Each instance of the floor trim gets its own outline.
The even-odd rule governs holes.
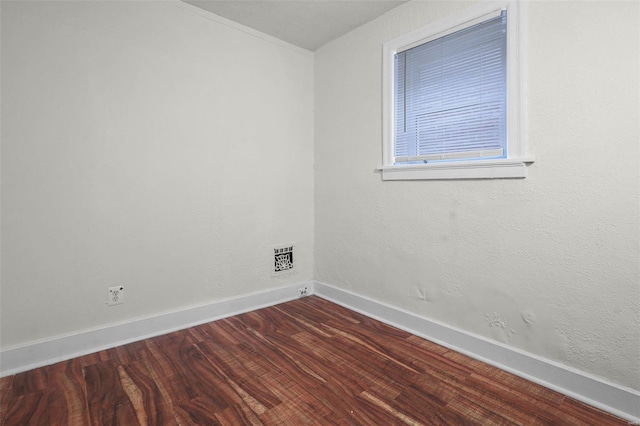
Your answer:
[[[298,289],[307,286],[311,295],[313,291],[313,282],[304,282],[293,285],[216,301],[202,305],[132,320],[99,328],[82,331],[0,350],[0,377],[11,375],[118,346],[235,315],[259,309],[298,298]]]
[[[541,385],[586,403],[632,422],[640,424],[640,392],[610,383],[584,372],[564,366],[560,364],[452,327],[432,321],[403,310],[315,280],[313,287],[315,295],[370,317],[447,347]]]
[[[313,294],[388,324],[399,328],[497,367],[633,422],[640,424],[640,392],[613,384],[588,374],[461,330],[420,317],[412,313],[318,281],[310,281],[288,286],[217,301],[180,310],[53,338],[6,349],[0,351],[0,377],[14,374],[84,355],[235,315],[274,305],[298,298],[298,288],[308,286],[309,294]]]

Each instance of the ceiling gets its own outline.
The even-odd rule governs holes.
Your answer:
[[[325,44],[374,19],[407,1],[404,0],[243,0],[182,0],[187,3],[308,50],[314,51]]]

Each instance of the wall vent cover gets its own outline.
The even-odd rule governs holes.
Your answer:
[[[273,257],[272,275],[280,275],[284,273],[289,272],[293,270],[295,265],[294,260],[294,244],[288,244],[288,245],[273,247]]]

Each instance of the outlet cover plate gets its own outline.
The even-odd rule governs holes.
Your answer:
[[[121,304],[124,302],[124,286],[115,286],[113,287],[109,287],[108,292],[107,303],[106,301],[107,306],[111,306]]]

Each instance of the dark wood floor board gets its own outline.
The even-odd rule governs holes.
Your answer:
[[[223,379],[219,377],[218,373],[189,337],[184,339],[182,345],[175,345],[171,351],[156,353],[160,345],[151,349],[152,357],[146,360],[147,365],[153,378],[159,385],[159,390],[167,404],[167,409],[171,411],[176,422],[183,425],[200,424],[220,424],[215,413],[223,411],[231,405],[242,403],[241,399]],[[176,359],[169,355],[172,351],[177,351]]]
[[[220,411],[234,404],[242,403],[242,400],[229,383],[221,376],[217,367],[210,362],[197,346],[192,345],[187,347],[183,347],[180,354],[180,358],[181,362],[179,367],[185,380],[192,385],[195,391],[198,396],[205,396],[214,404],[210,407],[214,411]]]
[[[15,375],[12,384],[13,393],[16,395],[20,395],[42,391],[46,390],[48,386],[48,377],[50,369],[48,368],[43,368],[32,371],[23,372]]]
[[[324,382],[324,378],[315,372],[313,366],[308,366],[303,362],[291,356],[285,348],[278,347],[277,345],[255,331],[251,329],[247,330],[250,340],[250,344],[266,359],[273,365],[273,368],[287,374],[291,377],[299,377],[300,380],[311,381]]]
[[[58,424],[62,425],[73,424],[90,424],[88,405],[86,397],[85,380],[83,369],[77,358],[72,360],[64,361],[48,367],[50,374],[50,382],[48,402],[51,424]]]
[[[330,413],[329,409],[308,390],[309,387],[285,374],[275,374],[270,377],[265,377],[265,383],[273,390],[274,394],[284,402],[271,410],[269,410],[259,416],[265,424],[279,424],[277,419],[286,418],[288,412],[292,416],[287,420],[283,424],[322,424],[321,421],[324,416]]]
[[[412,395],[423,395],[428,398],[430,404],[437,404],[444,406],[454,399],[460,392],[460,387],[456,384],[442,381],[433,376],[423,374],[413,380],[411,384],[407,387],[407,391]]]
[[[492,366],[489,367],[484,374],[485,378],[490,378],[494,386],[512,390],[517,389],[520,393],[525,393],[538,401],[542,402],[551,406],[558,406],[564,401],[566,397],[558,392],[554,391],[532,382]],[[475,379],[476,377],[481,374],[476,374]],[[536,405],[541,406],[541,404]]]
[[[377,345],[381,347],[385,347],[384,342],[390,339],[397,339],[399,340],[408,338],[411,334],[407,332],[361,315],[362,318],[356,323],[345,321],[338,317],[331,317],[324,322],[329,326],[336,328],[344,332],[349,336],[365,338],[372,344]]]
[[[384,373],[382,369],[373,364],[363,362],[358,364],[354,365],[351,373],[356,381],[365,388],[364,392],[369,391],[373,391],[382,398],[394,399],[410,384],[402,378],[389,376]]]
[[[182,330],[159,336],[156,338],[147,340],[146,345],[148,349],[154,357],[161,356],[169,358],[177,358],[189,348],[193,346],[198,342],[188,330]]]
[[[166,425],[185,425],[192,424],[190,417],[179,405],[187,399],[195,394],[190,387],[186,386],[181,380],[181,376],[177,372],[169,370],[171,364],[163,357],[155,358],[152,354],[150,357],[143,360],[141,362],[148,373],[148,379],[153,380],[157,388],[157,392],[161,396],[153,395],[157,398],[163,401],[162,412],[162,417]]]
[[[566,397],[556,413],[557,416],[561,418],[567,417],[569,420],[565,424],[580,425],[590,424],[603,426],[614,425],[619,424],[619,419],[614,416],[576,400]]]
[[[150,352],[152,356],[146,360],[147,367],[154,378],[159,384],[161,390],[165,390],[169,398],[174,398],[179,402],[183,400],[190,400],[198,396],[197,390],[194,383],[191,382],[181,366],[182,361],[177,355],[173,357],[161,350],[161,345],[158,345],[151,341],[149,343]]]
[[[263,425],[263,423],[251,409],[245,405],[241,404],[233,405],[220,412],[216,413],[216,417],[220,424],[232,426],[241,425],[250,425],[254,426]]]
[[[260,380],[263,376],[277,372],[282,374],[282,369],[276,366],[262,353],[257,351],[252,345],[245,344],[225,348],[226,353],[235,361],[243,366],[251,377]]]
[[[230,386],[234,391],[252,411],[259,414],[280,404],[282,401],[275,396],[261,381],[261,377],[265,375],[266,371],[261,374],[256,374],[250,369],[254,364],[242,364],[231,354],[225,350],[221,350],[216,346],[207,344],[207,342],[203,342],[197,345],[207,359],[216,369],[218,373]]]
[[[435,353],[424,352],[422,349],[415,352],[420,355],[420,359],[415,362],[422,369],[424,373],[446,382],[458,383],[460,386],[464,386],[464,382],[468,379],[473,370],[465,363],[456,362],[442,355]]]
[[[0,379],[0,426],[59,425],[86,426],[121,425],[234,425],[484,425],[623,425],[627,423],[611,415],[519,377],[317,297],[311,296],[92,354]]]
[[[0,424],[5,425],[45,425],[49,424],[49,412],[47,406],[47,399],[43,392],[34,392],[32,393],[25,393],[18,395],[14,395],[9,399],[7,408],[0,420]]]
[[[359,403],[357,397],[363,390],[355,392],[355,389],[359,389],[358,385],[354,385],[352,380],[344,378],[345,379],[331,379],[309,391],[313,394],[322,395],[321,403],[330,410],[330,414],[325,416],[328,422],[343,424],[355,424],[359,425],[368,424],[372,424],[375,419],[370,417],[365,407]]]
[[[370,330],[363,329],[361,326],[355,327],[353,326],[349,327],[339,326],[328,326],[335,331],[336,335],[352,342],[351,347],[355,350],[362,352],[374,353],[381,357],[386,359],[400,367],[414,373],[419,373],[419,371],[414,369],[395,356],[392,346],[388,344],[390,336],[379,336]],[[331,322],[330,319],[327,323]]]
[[[391,388],[400,390],[411,384],[420,374],[409,371],[402,365],[394,363],[385,358],[381,358],[373,362],[368,362],[365,360],[359,360],[353,368],[359,372],[366,371],[375,379],[375,388],[384,385],[384,388]]]
[[[386,375],[385,370],[393,370],[393,363],[386,358],[375,353],[369,353],[356,345],[340,336],[334,338],[318,342],[315,346],[309,345],[310,349],[315,355],[327,360],[336,372],[335,376],[340,377],[348,376],[353,382],[365,389],[384,384],[394,388],[394,393],[398,393],[405,386],[407,381],[414,377],[414,372],[400,366],[394,371],[400,371],[401,377]],[[301,338],[304,343],[304,337],[299,334],[294,338]],[[401,380],[404,384],[396,384]]]
[[[186,330],[191,336],[192,339],[197,343],[205,341],[216,344],[220,347],[227,347],[225,346],[240,344],[240,341],[227,334],[221,326],[224,320],[220,320],[204,324],[194,327],[192,327]]]
[[[274,364],[274,359],[278,358],[273,354],[265,353],[265,351],[257,350],[254,346],[247,343],[244,343],[235,347],[225,348],[251,371],[254,372],[254,377],[262,383],[268,382],[269,378],[275,374],[282,374],[290,368],[289,364],[280,366]]]
[[[482,386],[491,386],[505,392],[512,392],[515,388],[522,394],[526,394],[538,401],[543,401],[553,406],[557,406],[565,399],[564,395],[512,374],[493,366],[474,359],[466,355],[453,351],[447,351],[443,356],[461,365],[465,365],[473,371],[473,373],[469,380],[478,381],[483,381]]]
[[[110,362],[103,362],[105,363],[94,364],[84,368],[84,375],[86,384],[87,400],[90,420],[92,424],[101,425],[139,425],[134,407],[122,386],[116,366]]]
[[[236,318],[246,326],[251,328],[263,335],[270,335],[276,333],[280,333],[290,335],[301,331],[302,329],[297,323],[297,321],[290,321],[285,317],[276,309],[271,307],[260,310],[239,315]]]
[[[118,372],[124,390],[135,409],[140,423],[144,425],[154,425],[169,424],[175,420],[172,411],[170,403],[163,394],[160,389],[158,383],[154,378],[148,367],[146,362],[139,361],[132,363],[118,366]]]
[[[235,325],[233,321],[232,323],[233,317],[205,324],[199,328],[206,330],[209,337],[207,341],[218,343],[222,348],[230,345],[238,345],[245,342],[244,333],[246,328],[241,322],[235,322],[239,325]]]
[[[525,384],[521,385],[509,386],[499,381],[493,380],[493,378],[473,373],[467,380],[467,386],[466,390],[471,393],[481,391],[483,396],[487,398],[495,398],[504,401],[504,403],[518,407],[536,418],[538,423],[543,423],[547,420],[552,420],[544,416],[545,413],[556,409],[560,402],[555,402],[553,398],[538,398],[531,395],[536,393],[530,392]]]
[[[443,360],[438,354],[435,354],[426,349],[413,344],[406,339],[390,339],[386,341],[394,341],[394,345],[389,348],[389,356],[401,361],[405,365],[409,366],[413,370],[422,373],[434,368],[434,360],[442,364]],[[463,370],[462,373],[467,374],[471,370],[462,364],[456,364],[454,365],[457,370]]]
[[[394,400],[388,400],[389,405],[402,412],[419,421],[423,424],[432,424],[453,425],[461,424],[463,418],[457,414],[451,411],[446,409],[446,404],[455,398],[457,393],[452,390],[441,387],[431,388],[430,392],[424,392],[424,387],[409,386],[405,389]]]
[[[375,404],[371,403],[368,399],[362,397],[363,392],[355,397],[346,399],[343,406],[337,406],[335,420],[337,424],[342,425],[389,425],[396,424],[397,420],[394,416]]]
[[[381,377],[374,368],[373,374],[369,368],[361,368],[357,363],[358,359],[344,359],[334,353],[323,350],[319,350],[314,351],[315,356],[325,360],[326,368],[331,368],[333,372],[324,383],[317,384],[318,392],[321,394],[328,390],[338,394],[343,397],[348,398],[354,398],[365,390],[377,387],[389,397],[392,398],[399,394],[404,385],[399,385],[390,377]]]
[[[47,399],[47,408],[48,420],[47,424],[51,426],[62,426],[72,424],[82,424],[83,420],[86,425],[90,423],[87,416],[86,418],[82,413],[80,416],[72,416],[67,407],[67,402],[65,399],[63,394],[59,392],[51,392],[46,395]]]
[[[467,379],[467,385],[471,387],[478,387],[483,389],[488,392],[493,392],[504,397],[517,399],[519,404],[526,406],[533,403],[537,412],[544,412],[560,405],[566,396],[490,365],[453,351],[448,351],[443,357],[453,360],[459,364],[468,366],[474,371]]]
[[[504,412],[494,412],[483,405],[481,401],[468,399],[465,395],[459,395],[448,403],[446,408],[459,416],[464,418],[474,424],[483,425],[526,425],[530,423],[519,423],[509,420],[503,416]]]
[[[315,321],[307,316],[301,316],[293,312],[289,312],[285,309],[276,306],[275,309],[285,318],[290,321],[295,321],[302,330],[309,332],[317,336],[322,339],[331,337],[335,334],[332,333],[325,327],[323,323],[319,323]]]
[[[409,380],[420,372],[400,360],[392,358],[388,353],[392,350],[388,349],[384,352],[376,350],[369,350],[372,346],[359,339],[348,339],[346,336],[340,335],[332,339],[336,346],[340,345],[355,358],[354,364],[365,370],[375,375],[386,375],[386,371],[394,371],[402,381]],[[358,345],[358,341],[364,343]]]
[[[441,355],[449,357],[449,354],[452,353],[458,354],[463,357],[468,358],[466,355],[453,351],[445,347],[430,341],[422,338],[415,335],[410,335],[406,340],[409,344],[413,345],[430,353]]]
[[[307,333],[298,333],[292,337],[317,356],[325,359],[333,365],[353,365],[359,360],[355,353],[351,351],[351,342],[348,342],[348,345],[340,345],[340,338],[322,338],[315,334]]]
[[[107,350],[110,361],[117,365],[124,365],[136,362],[149,356],[150,352],[146,341],[139,341]]]
[[[396,424],[419,425],[424,424],[420,422],[405,410],[398,410],[388,403],[392,401],[366,391],[359,395],[359,400],[364,404],[371,415],[374,415],[377,420],[374,424]]]
[[[311,350],[304,351],[304,346],[300,346],[296,355],[302,357],[308,363],[316,366],[318,374],[326,378],[324,383],[309,383],[310,388],[305,388],[313,394],[322,395],[320,402],[328,408],[333,414],[328,414],[324,416],[328,422],[342,420],[345,425],[357,419],[361,424],[370,424],[376,418],[369,418],[366,408],[357,398],[363,391],[377,392],[390,398],[395,397],[403,386],[395,383],[391,378],[381,374],[373,374],[367,369],[359,369],[355,359],[353,363],[346,363],[337,358],[332,362],[330,358],[319,355]],[[280,343],[289,347],[295,344],[282,339]]]
[[[1,390],[0,391],[0,425],[4,424],[3,423],[2,419],[5,419],[4,418],[9,406],[9,402],[13,396],[10,389],[6,388]]]
[[[315,379],[307,381],[307,385],[311,387],[324,384],[330,378],[335,375],[340,366],[329,359],[320,356],[303,345],[297,340],[289,336],[275,335],[270,337],[270,340],[279,347],[284,348],[283,351],[289,358],[293,360],[303,369],[309,373],[307,374]]]
[[[276,425],[315,425],[323,424],[323,418],[315,413],[293,402],[287,401],[260,417],[263,424]]]
[[[103,362],[111,361],[111,355],[113,355],[113,351],[106,350],[102,350],[97,352],[82,356],[77,358],[80,365],[83,368],[87,366],[92,365]]]
[[[463,389],[459,390],[459,395],[463,396],[469,400],[476,401],[485,408],[494,413],[500,413],[501,417],[515,424],[525,424],[529,425],[534,423],[537,418],[537,412],[526,404],[522,404],[522,399],[516,396],[512,397],[507,394],[495,394],[484,389],[473,386],[468,386]]]
[[[181,425],[198,425],[217,426],[222,424],[217,414],[225,411],[228,407],[220,411],[215,411],[211,409],[211,401],[206,397],[199,396],[189,400],[182,400],[175,405],[175,410],[176,417]]]
[[[0,378],[0,424],[3,424],[3,420],[5,416],[8,406],[10,399],[14,396],[12,386],[15,375],[11,375]]]
[[[285,347],[291,357],[295,359],[304,360],[305,364],[312,367],[318,376],[322,377],[323,381],[339,373],[340,378],[348,377],[355,368],[359,361],[357,354],[338,349],[338,345],[334,344],[332,339],[317,340],[307,332],[302,332],[292,336],[271,336],[270,338],[278,347]],[[386,359],[379,357],[377,362],[380,367],[389,362]]]
[[[303,319],[310,323],[321,324],[327,321],[328,318],[325,311],[326,307],[325,305],[319,306],[319,303],[315,301],[302,301],[304,302],[292,306],[288,303],[274,306],[274,308],[279,309],[283,312],[285,312],[296,318]],[[331,311],[332,315],[338,316],[348,322],[358,323],[358,321],[350,317],[346,317],[345,315],[341,314],[339,310],[335,309]]]
[[[15,375],[11,375],[9,376],[1,377],[0,380],[0,391],[3,391],[13,386],[13,382],[15,378]]]

